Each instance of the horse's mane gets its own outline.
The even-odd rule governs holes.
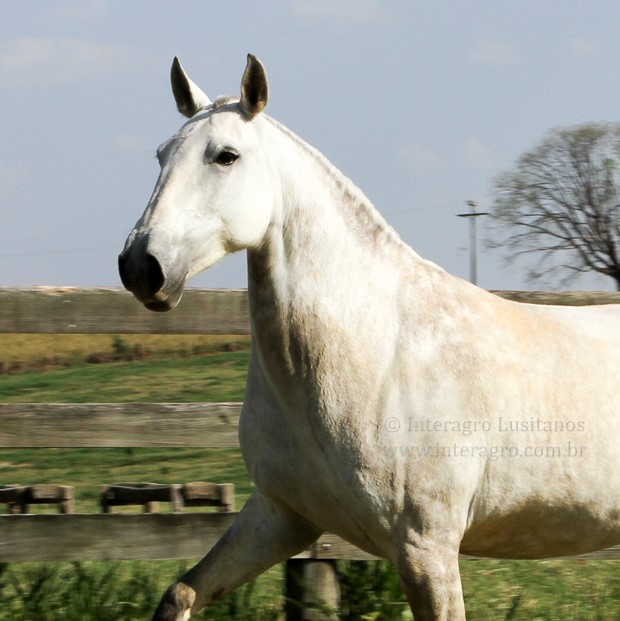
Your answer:
[[[364,230],[376,241],[380,241],[387,245],[405,252],[419,260],[421,258],[411,247],[404,243],[398,234],[384,218],[362,191],[317,149],[306,142],[285,126],[264,113],[263,117],[273,126],[312,158],[320,167],[345,199],[344,204],[352,214],[358,226]]]

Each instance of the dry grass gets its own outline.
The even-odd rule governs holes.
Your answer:
[[[242,336],[210,335],[114,335],[82,334],[0,334],[0,371],[11,372],[35,368],[43,370],[58,367],[124,358],[133,352],[138,352],[140,357],[182,357],[213,352],[232,351],[249,348],[250,337]]]

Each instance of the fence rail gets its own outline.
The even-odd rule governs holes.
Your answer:
[[[0,287],[0,333],[129,334],[213,334],[250,335],[250,324],[246,290],[211,290],[189,289],[184,292],[182,303],[171,313],[154,313],[147,310],[138,303],[131,294],[119,288],[38,287],[34,288],[14,288]],[[620,303],[620,293],[594,292],[575,292],[565,293],[543,292],[496,291],[499,296],[519,301],[542,304],[564,304],[575,305]]]
[[[239,403],[139,404],[0,404],[0,448],[49,447],[198,447],[209,448],[238,447],[237,425],[240,408]],[[0,561],[22,561],[193,558],[204,553],[221,537],[235,515],[222,513],[172,513],[166,514],[0,515]],[[171,314],[155,314],[142,309],[129,294],[118,289],[44,288],[0,288],[0,333],[85,333],[118,334],[141,333],[174,334],[250,334],[246,293],[241,290],[188,290],[180,307]],[[333,535],[327,534],[297,558],[366,560],[375,558]],[[505,297],[548,304],[620,303],[620,294],[595,293],[575,294],[525,294],[521,292],[501,292]],[[620,546],[578,557],[586,559],[620,559]]]
[[[0,288],[0,333],[126,334],[211,334],[246,335],[250,333],[250,325],[246,290],[211,290],[189,289],[184,292],[182,302],[172,313],[154,313],[147,310],[128,292],[117,288],[38,287],[34,288]]]
[[[84,404],[40,403],[8,404],[0,404],[0,448],[79,448],[132,447],[175,447],[238,448],[237,429],[241,403],[88,403]]]

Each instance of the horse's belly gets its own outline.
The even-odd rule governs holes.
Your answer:
[[[591,507],[581,506],[550,508],[533,503],[510,513],[490,517],[483,521],[472,525],[464,535],[461,545],[461,552],[468,555],[499,558],[547,558],[580,554],[620,544],[620,513],[612,511],[606,514],[593,511]]]

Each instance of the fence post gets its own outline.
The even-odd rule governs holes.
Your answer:
[[[286,621],[337,621],[340,607],[340,591],[335,560],[303,559],[289,559],[285,566],[285,611]]]

